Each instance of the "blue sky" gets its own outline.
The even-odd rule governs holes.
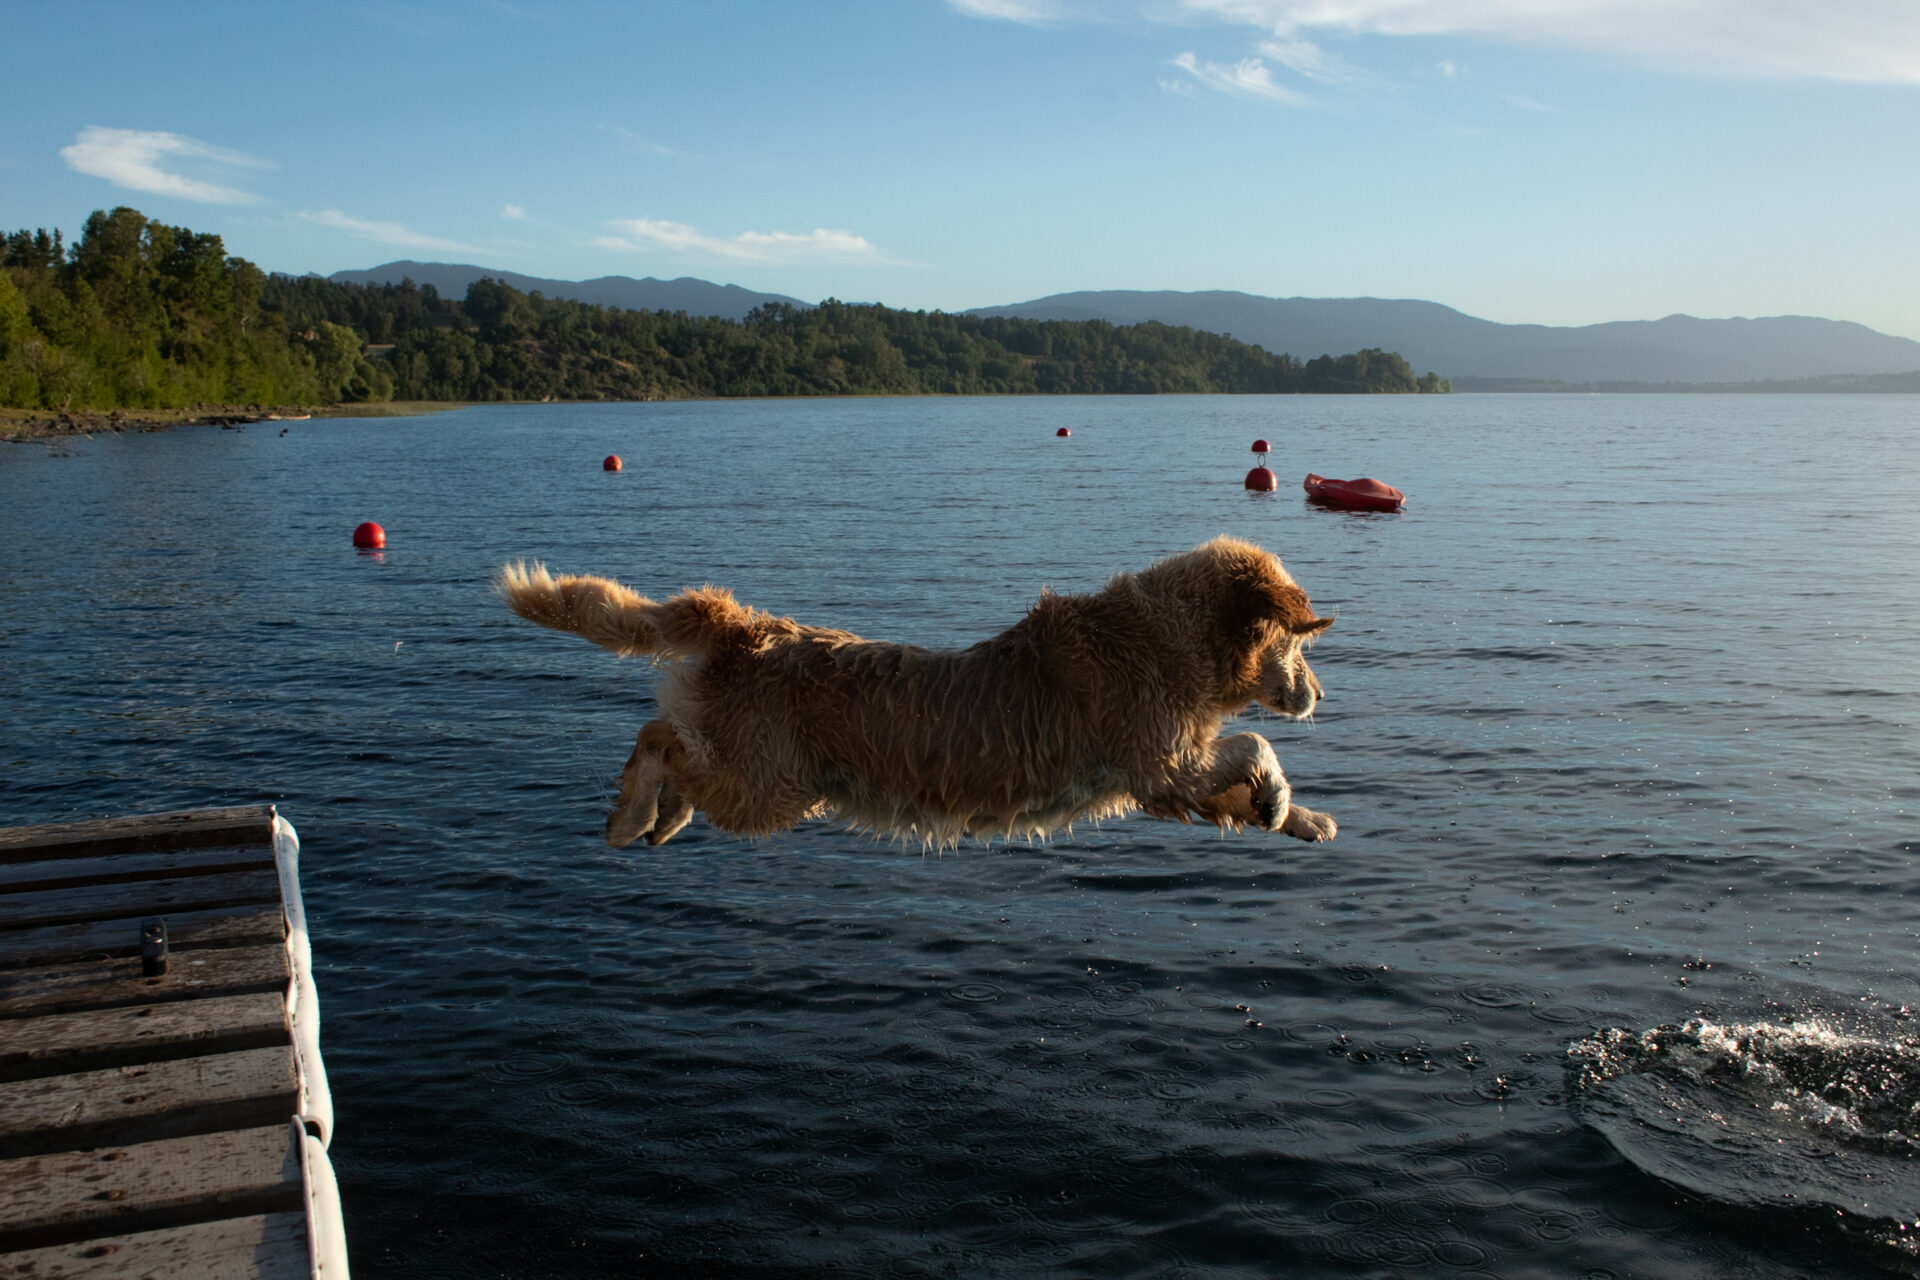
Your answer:
[[[882,0],[872,3],[334,3],[165,5],[81,2],[12,4],[0,66],[0,227],[78,227],[91,210],[127,203],[155,218],[223,235],[229,248],[271,270],[323,273],[403,258],[471,262],[548,277],[688,275],[791,295],[954,310],[1077,289],[1237,289],[1262,295],[1426,297],[1496,321],[1578,324],[1669,315],[1824,315],[1920,340],[1920,0]]]

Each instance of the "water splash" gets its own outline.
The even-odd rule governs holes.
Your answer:
[[[1578,1113],[1637,1168],[1704,1199],[1744,1210],[1797,1210],[1834,1219],[1845,1234],[1907,1270],[1920,1260],[1920,1037],[1904,1025],[1907,1010],[1880,1011],[1865,1004],[1855,1010],[1773,1008],[1755,1019],[1717,1021],[1704,1016],[1647,1030],[1605,1029],[1568,1046],[1568,1067]]]

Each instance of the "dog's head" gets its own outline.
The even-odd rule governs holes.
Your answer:
[[[1317,617],[1306,594],[1284,569],[1279,558],[1251,543],[1222,536],[1190,552],[1161,562],[1141,576],[1184,600],[1197,616],[1217,666],[1222,709],[1236,712],[1251,700],[1292,719],[1309,715],[1324,691],[1303,656],[1312,639],[1332,624],[1332,619]]]

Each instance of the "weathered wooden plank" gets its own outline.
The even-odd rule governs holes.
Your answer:
[[[59,962],[137,955],[139,930],[146,913],[109,920],[27,929],[0,931],[0,970]],[[281,940],[285,937],[284,914],[276,903],[164,913],[171,949],[176,957],[185,950]]]
[[[275,990],[246,995],[190,1000],[35,1017],[0,1023],[0,1082],[64,1074],[291,1043],[283,991]]]
[[[0,1161],[0,1250],[17,1250],[243,1216],[304,1209],[303,1174],[289,1123],[280,1124],[180,1139],[47,1154]],[[0,1262],[0,1275],[10,1274]]]
[[[65,823],[0,828],[0,862],[162,849],[173,849],[262,841],[271,843],[274,808],[270,804],[205,810],[182,811]]]
[[[28,826],[0,827],[0,863],[37,859],[90,856],[145,851],[259,843],[271,845],[275,812],[272,804],[174,812]]]
[[[0,1027],[9,1030],[7,1020],[67,1012],[285,990],[290,974],[284,945],[268,945],[197,950],[170,956],[166,975],[144,977],[138,958],[115,958],[0,972]]]
[[[137,1276],[144,1280],[309,1280],[311,1273],[304,1214],[291,1211],[99,1239],[0,1256],[0,1273],[44,1280],[122,1280]]]
[[[274,867],[273,851],[269,845],[257,844],[225,845],[201,849],[148,851],[119,854],[28,861],[0,864],[0,894],[208,874]]]
[[[0,930],[59,925],[135,915],[161,915],[172,911],[205,909],[280,901],[277,875],[270,869],[70,889],[0,894]]]
[[[269,1048],[0,1084],[0,1157],[16,1157],[121,1144],[140,1143],[286,1122],[298,1108],[298,1080],[291,1048]]]

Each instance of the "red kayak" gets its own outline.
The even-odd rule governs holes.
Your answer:
[[[1346,480],[1324,478],[1316,474],[1307,474],[1303,487],[1311,501],[1343,509],[1392,512],[1400,510],[1405,500],[1403,492],[1374,478]]]

